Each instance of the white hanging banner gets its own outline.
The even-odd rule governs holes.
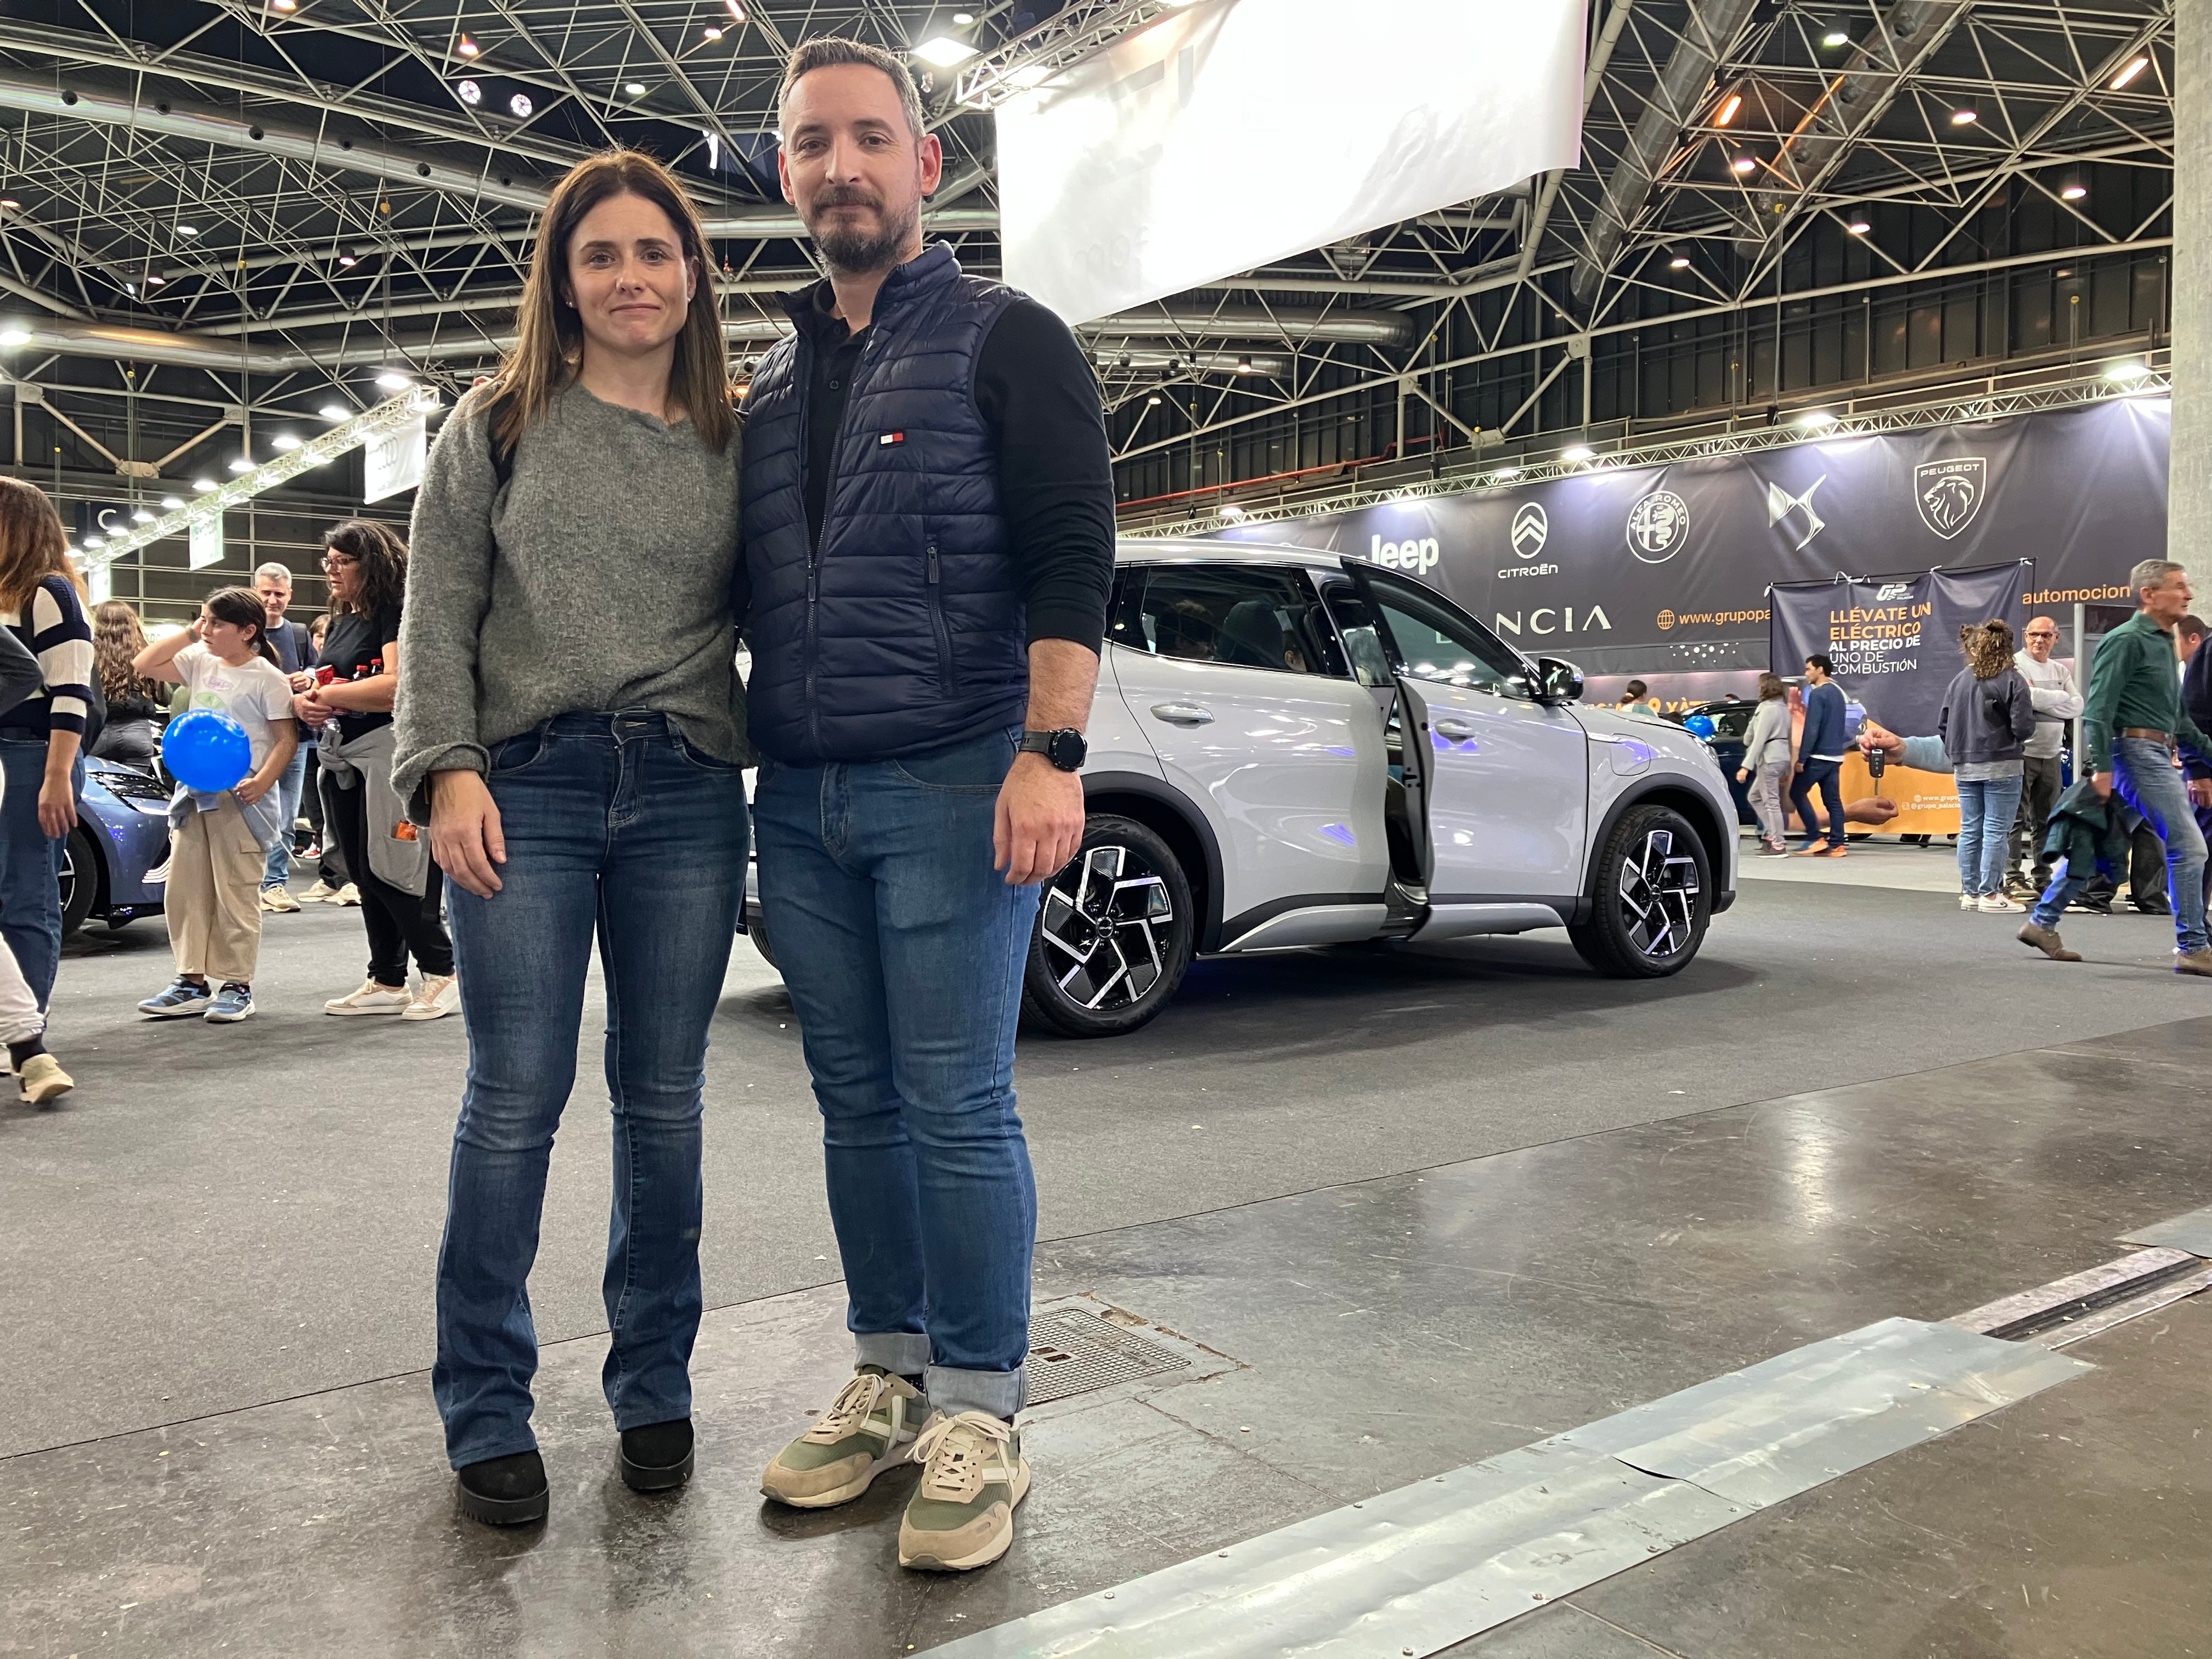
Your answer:
[[[998,153],[1005,277],[1073,323],[1085,322],[1358,234],[1467,201],[1578,161],[1585,0],[1207,0],[1168,16],[997,110]]]
[[[402,426],[369,439],[364,449],[364,502],[373,502],[417,486],[422,478],[427,454],[426,420],[420,416]]]
[[[219,510],[191,522],[189,535],[188,568],[197,570],[220,563],[224,555],[222,513]]]

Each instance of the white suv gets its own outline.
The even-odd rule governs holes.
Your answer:
[[[1601,973],[1639,978],[1675,973],[1697,954],[1710,919],[1735,898],[1736,810],[1716,760],[1696,736],[1656,720],[1577,705],[1581,677],[1565,662],[1527,659],[1423,582],[1354,560],[1306,550],[1203,542],[1122,543],[1083,776],[1090,817],[1081,852],[1046,888],[1028,969],[1025,1008],[1073,1036],[1127,1033],[1152,1019],[1175,992],[1192,957],[1375,940],[1434,940],[1565,926],[1582,957]],[[769,954],[756,900],[746,907],[756,944]]]

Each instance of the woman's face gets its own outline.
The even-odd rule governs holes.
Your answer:
[[[333,549],[327,551],[322,562],[331,598],[335,600],[350,603],[355,596],[355,589],[358,578],[359,561],[351,556]]]
[[[568,240],[563,296],[577,309],[588,345],[619,356],[641,356],[665,347],[683,331],[696,276],[683,254],[681,239],[667,215],[655,204],[636,195],[621,194],[601,202],[583,217]]]
[[[204,606],[198,623],[199,639],[216,655],[228,659],[251,653],[257,630],[221,619]]]

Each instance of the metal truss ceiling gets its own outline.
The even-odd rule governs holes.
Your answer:
[[[0,319],[22,337],[4,361],[53,408],[116,396],[220,409],[233,421],[377,402],[368,371],[398,368],[458,387],[503,346],[544,192],[572,161],[610,143],[648,146],[679,168],[696,196],[724,267],[720,303],[738,370],[779,327],[768,291],[811,278],[810,252],[775,187],[773,100],[783,54],[804,36],[838,31],[902,51],[936,33],[965,37],[981,55],[925,83],[949,163],[933,224],[976,270],[997,269],[990,104],[1165,9],[1164,0],[975,0],[963,27],[949,5],[832,0],[18,0],[0,25]],[[1593,338],[1649,320],[1738,312],[1805,294],[1791,256],[1818,233],[1856,236],[1884,283],[1991,266],[1975,228],[1990,204],[2041,194],[2078,226],[2076,253],[2155,246],[2166,210],[2120,213],[2083,186],[2088,167],[2154,168],[2171,192],[2172,0],[1592,0],[1583,166],[1192,293],[1088,329],[1111,405],[1144,407],[1172,391],[1189,437],[1364,393],[1425,398],[1468,440],[1477,435],[1436,400],[1442,370],[1528,353],[1536,397]],[[1315,124],[1359,120],[1367,88],[1348,87]],[[1879,206],[1910,210],[1910,234],[1888,239],[1870,216]],[[1164,441],[1122,419],[1118,439],[1134,455]],[[1481,349],[1446,359],[1454,324],[1472,325]]]

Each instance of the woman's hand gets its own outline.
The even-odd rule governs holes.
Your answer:
[[[1740,768],[1735,775],[1736,781],[1740,782],[1748,782],[1750,775],[1748,769]]]
[[[48,838],[60,838],[69,835],[78,821],[73,781],[67,771],[58,775],[50,772],[44,776],[39,795],[38,813],[41,830]]]
[[[319,687],[295,696],[292,700],[295,716],[312,727],[319,730],[332,719],[336,712],[333,708],[321,700],[319,695]]]
[[[264,779],[256,775],[249,776],[235,786],[233,792],[241,804],[250,805],[264,796],[274,785],[275,778]]]
[[[471,769],[451,769],[432,773],[430,781],[432,818],[430,831],[433,857],[449,878],[476,896],[488,899],[500,891],[502,884],[495,867],[506,860],[500,813],[484,779]]]

